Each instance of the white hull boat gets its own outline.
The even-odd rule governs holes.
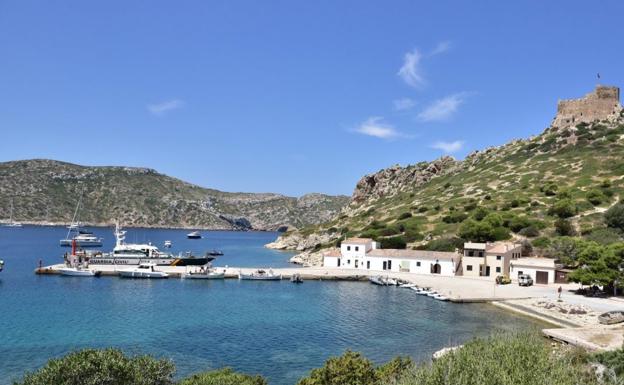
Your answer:
[[[415,284],[402,284],[398,286],[401,288],[415,288],[418,286]]]
[[[100,276],[101,272],[84,268],[76,267],[65,267],[58,269],[61,275],[67,276],[86,277],[96,277]]]
[[[438,294],[433,295],[432,297],[437,300],[442,301],[449,301],[449,298],[443,295],[438,293]]]
[[[250,274],[244,274],[240,271],[238,277],[241,280],[257,280],[270,281],[281,280],[282,278],[281,274],[277,275],[270,270],[267,272],[263,270],[258,270]]]
[[[119,270],[118,273],[120,277],[129,278],[168,278],[169,275],[167,273],[153,269],[156,265],[153,263],[140,263],[139,266],[133,269],[125,270]]]
[[[193,272],[185,273],[181,275],[181,278],[186,279],[224,279],[225,274],[222,271],[221,273],[214,271],[210,271],[208,272],[199,272],[197,273]]]
[[[430,297],[434,297],[439,294],[435,291],[431,291],[426,294],[426,295]]]

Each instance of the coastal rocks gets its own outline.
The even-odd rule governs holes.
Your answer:
[[[253,229],[253,227],[251,223],[247,218],[243,217],[236,217],[225,215],[219,215],[219,218],[224,220],[229,223],[232,227],[234,229],[240,231],[248,231]]]
[[[281,250],[290,250],[301,251],[314,249],[330,243],[334,242],[338,239],[336,234],[322,233],[318,234],[314,233],[308,236],[303,235],[295,232],[296,233],[289,233],[281,235],[276,241],[265,245],[266,248]]]
[[[294,256],[289,259],[291,263],[297,264],[308,267],[309,266],[322,266],[323,262],[323,255],[331,249],[326,249],[319,251],[305,251]]]
[[[444,175],[452,171],[459,163],[453,158],[449,156],[445,156],[431,162],[421,162],[417,164],[404,167],[396,165],[373,174],[367,175],[360,179],[353,193],[351,205],[355,205],[360,204],[365,201],[369,201],[384,197],[391,196],[403,191],[411,190],[429,181],[436,176]]]

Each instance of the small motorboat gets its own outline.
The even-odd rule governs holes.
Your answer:
[[[187,272],[181,275],[181,278],[186,279],[224,279],[225,271],[219,273],[216,269],[212,269],[209,264],[193,271]]]
[[[425,294],[430,297],[434,297],[439,294],[435,291],[431,291],[433,290],[427,292],[429,293]]]
[[[438,293],[437,293],[431,297],[435,298],[434,299],[441,301],[449,301],[449,299],[448,297]]]
[[[430,288],[416,288],[418,289],[414,289],[418,294],[423,295],[427,295],[431,292]]]
[[[624,310],[617,310],[615,311],[611,311],[601,314],[598,318],[599,322],[602,324],[609,325],[624,322]]]
[[[294,283],[298,284],[303,283],[303,279],[301,278],[300,274],[296,273],[298,274],[293,274],[290,279],[291,282]]]
[[[392,278],[388,278],[387,276],[386,281],[385,279],[387,285],[397,286],[398,285],[398,281]]]
[[[89,269],[80,265],[76,266],[77,267],[68,266],[58,269],[61,275],[67,276],[84,277],[99,277],[102,273],[99,271]]]
[[[2,260],[0,260],[0,272],[2,272],[4,267],[4,261]]]
[[[416,284],[406,283],[402,284],[400,284],[399,287],[402,288],[416,288],[417,286]]]
[[[224,254],[223,252],[219,250],[214,249],[207,252],[206,251],[206,255],[213,256],[223,256]]]
[[[172,241],[170,240],[165,240],[164,243],[164,248],[171,248],[172,246]]]
[[[385,286],[387,285],[386,281],[380,276],[372,276],[368,278],[370,282],[376,285]]]
[[[281,274],[274,274],[272,270],[266,271],[261,269],[249,274],[244,274],[240,271],[238,276],[240,280],[281,280],[282,278]]]
[[[187,236],[188,239],[201,239],[202,237],[201,233],[198,231],[195,231],[188,233]]]
[[[125,270],[119,270],[118,273],[120,277],[129,278],[168,278],[168,274],[162,271],[155,270],[156,264],[148,262],[144,262],[139,264],[136,268]]]

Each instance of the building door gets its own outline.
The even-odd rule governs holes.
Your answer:
[[[367,261],[366,264],[366,268],[369,269],[370,269],[370,261]]]
[[[339,257],[337,260],[337,267],[340,267],[341,263],[341,259]]]
[[[555,283],[568,283],[567,272],[559,270],[556,270],[555,273]]]
[[[382,268],[383,270],[387,270],[387,262],[385,261],[383,261]]]
[[[485,276],[490,276],[490,266],[486,266],[486,269]]]
[[[438,263],[431,265],[431,273],[434,274],[441,274],[441,265]]]
[[[546,271],[536,271],[536,283],[539,284],[548,284],[548,272]]]
[[[355,260],[355,268],[359,268],[358,267],[359,260]]]
[[[387,265],[388,270],[391,270],[392,268],[392,261],[390,260],[388,260]]]

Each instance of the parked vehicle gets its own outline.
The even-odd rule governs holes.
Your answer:
[[[500,275],[496,277],[496,284],[503,285],[509,284],[511,283],[511,279],[507,276]]]
[[[518,282],[519,286],[530,286],[534,284],[533,280],[531,276],[527,274],[522,274],[518,276]]]

